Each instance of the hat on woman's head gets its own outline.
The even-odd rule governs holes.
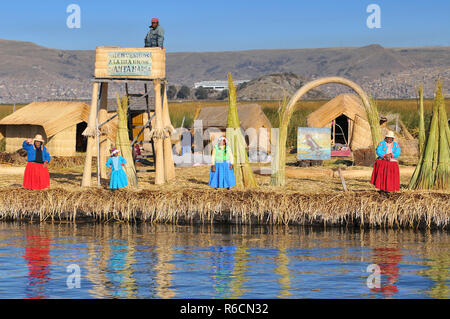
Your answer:
[[[119,153],[119,150],[114,147],[112,149],[111,147],[110,154],[113,155],[117,153]]]
[[[227,145],[228,143],[228,139],[224,136],[220,136],[218,140],[218,143],[221,143],[222,141],[223,139]]]
[[[386,138],[395,138],[394,132],[392,131],[388,131],[385,137]]]
[[[41,143],[45,143],[44,139],[43,139],[42,135],[38,134],[37,134],[33,140],[33,144],[35,141],[40,141]]]

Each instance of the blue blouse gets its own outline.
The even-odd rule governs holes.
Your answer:
[[[117,171],[121,169],[122,168],[122,164],[126,164],[126,159],[121,156],[115,156],[111,157],[107,160],[106,165],[108,168],[112,168],[113,171]]]
[[[28,144],[25,140],[22,145],[22,148],[26,150],[27,152],[27,158],[28,162],[34,162],[36,159],[36,150],[34,144]],[[42,145],[42,158],[44,162],[46,161],[49,163],[51,159],[51,158],[45,146]]]
[[[380,157],[382,158],[387,152],[387,147],[385,139],[378,144],[378,145],[376,149],[376,154]],[[396,159],[400,156],[401,152],[401,149],[398,143],[394,141],[393,144],[392,150],[393,158]]]

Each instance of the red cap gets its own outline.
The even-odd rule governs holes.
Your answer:
[[[151,22],[153,23],[154,22],[158,23],[159,22],[158,18],[152,18]]]

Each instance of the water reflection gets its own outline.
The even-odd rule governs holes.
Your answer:
[[[381,293],[387,298],[392,298],[398,291],[397,285],[397,281],[399,276],[399,267],[398,265],[402,258],[399,248],[374,248],[374,262],[380,267],[381,273],[381,279],[380,288],[373,288],[374,291]]]
[[[420,273],[434,282],[433,286],[423,291],[432,298],[442,299],[446,299],[450,298],[450,242],[446,240],[446,244],[442,248],[444,249],[439,249],[440,245],[439,245],[441,234],[432,234],[428,231],[425,238],[424,253],[427,257],[424,262],[424,263],[428,268]]]
[[[49,253],[50,249],[50,236],[48,232],[43,229],[26,228],[25,233],[25,253],[23,257],[28,266],[28,280],[26,288],[26,298],[33,299],[40,299],[48,297],[47,294],[47,283],[49,279],[51,262]]]
[[[250,290],[243,287],[245,283],[249,280],[245,275],[248,269],[247,258],[250,256],[245,243],[241,243],[236,249],[234,258],[235,262],[234,267],[232,274],[232,280],[230,284],[230,288],[231,292],[230,298],[236,299],[241,298],[243,294]]]
[[[233,277],[234,261],[234,257],[236,250],[234,246],[219,246],[217,247],[212,247],[213,254],[212,256],[213,280],[213,284],[215,291],[214,298],[221,299],[229,298],[231,294],[231,285]]]
[[[317,298],[353,298],[357,297],[392,298],[449,298],[450,261],[448,232],[421,232],[405,230],[347,230],[338,228],[326,229],[298,227],[189,226],[111,223],[107,224],[34,224],[0,222],[0,298],[36,298],[57,297],[66,298]],[[70,290],[66,287],[66,267],[74,262],[82,268],[81,288]],[[367,266],[374,263],[379,264],[382,275],[380,288],[371,290],[366,286]]]
[[[171,262],[173,258],[173,249],[164,244],[157,248],[156,252],[158,259],[154,269],[155,269],[156,273],[156,295],[157,297],[166,299],[176,297],[176,292],[172,288],[172,281],[173,277],[172,272],[175,267]]]
[[[274,260],[274,261],[277,266],[274,272],[281,276],[277,281],[280,286],[280,292],[277,297],[280,298],[287,298],[291,296],[290,290],[290,278],[288,265],[289,263],[289,259],[286,252],[286,248],[278,248],[278,254]]]

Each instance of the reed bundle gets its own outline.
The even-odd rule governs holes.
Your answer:
[[[117,101],[118,107],[117,111],[118,117],[118,126],[116,136],[116,146],[119,151],[126,161],[126,164],[124,168],[128,179],[129,185],[133,187],[137,186],[137,178],[136,171],[132,155],[131,147],[129,139],[128,129],[127,122],[127,116],[128,100],[125,96],[121,100],[117,94]]]
[[[70,156],[58,157],[54,156],[56,157],[52,157],[48,167],[51,169],[60,169],[80,167],[84,165],[84,160],[85,160],[83,156]],[[0,152],[0,164],[9,164],[15,166],[26,166],[27,162],[26,151],[22,150],[14,153]],[[96,164],[96,158],[93,158],[92,164],[95,168]]]
[[[227,123],[227,136],[231,143],[232,151],[234,159],[234,172],[236,180],[236,185],[239,187],[256,187],[258,186],[254,175],[249,163],[246,148],[246,143],[241,131],[240,126],[237,109],[236,94],[236,89],[233,83],[232,77],[230,73],[228,73],[229,101],[229,105]]]
[[[288,101],[285,96],[279,108],[277,113],[279,118],[279,129],[277,137],[277,142],[275,148],[275,154],[273,158],[272,167],[271,186],[280,186],[284,185],[286,180],[285,175],[286,152],[285,141],[287,140],[288,128],[290,117],[286,115],[288,111],[287,109]]]
[[[372,137],[372,141],[374,146],[374,150],[375,150],[375,146],[383,139],[381,132],[380,121],[380,119],[378,111],[378,107],[376,101],[371,97],[369,97],[369,107],[366,111],[368,120],[370,126]]]
[[[9,220],[37,219],[41,221],[47,220],[67,220],[72,221],[86,219],[102,221],[118,220],[123,221],[144,221],[154,223],[171,223],[175,224],[194,223],[266,224],[273,225],[301,224],[306,225],[330,225],[399,228],[437,228],[448,229],[450,221],[450,194],[434,192],[400,192],[384,197],[375,192],[348,192],[311,194],[253,190],[240,191],[212,190],[189,190],[176,191],[144,190],[139,192],[130,190],[111,191],[100,189],[83,190],[59,189],[50,189],[42,191],[32,191],[19,188],[0,188],[0,219]]]
[[[439,117],[439,147],[435,177],[435,189],[448,189],[450,185],[449,181],[450,177],[450,165],[449,161],[450,149],[448,130],[449,129],[446,111],[442,94],[441,93],[438,113]],[[441,91],[442,93],[442,86]]]
[[[170,137],[172,136],[175,130],[171,122],[170,117],[169,106],[167,96],[167,86],[166,83],[163,87],[163,92],[162,115],[162,124],[164,128],[167,132],[167,137],[163,140],[164,163],[164,175],[165,181],[170,181],[175,179],[175,169],[172,151],[172,145]]]
[[[9,164],[22,165],[26,165],[27,161],[26,155],[26,151],[22,152],[24,153],[14,152],[16,153],[0,152],[0,164]]]
[[[413,174],[409,185],[409,189],[440,189],[445,190],[449,188],[450,171],[449,160],[450,146],[448,138],[448,132],[449,128],[447,118],[442,88],[442,82],[438,79],[436,94],[433,108],[433,112],[430,127],[426,141],[417,166]]]
[[[418,90],[419,96],[419,132],[418,136],[419,144],[419,154],[422,154],[423,150],[424,150],[425,138],[424,109],[423,90],[423,86],[421,85]]]

